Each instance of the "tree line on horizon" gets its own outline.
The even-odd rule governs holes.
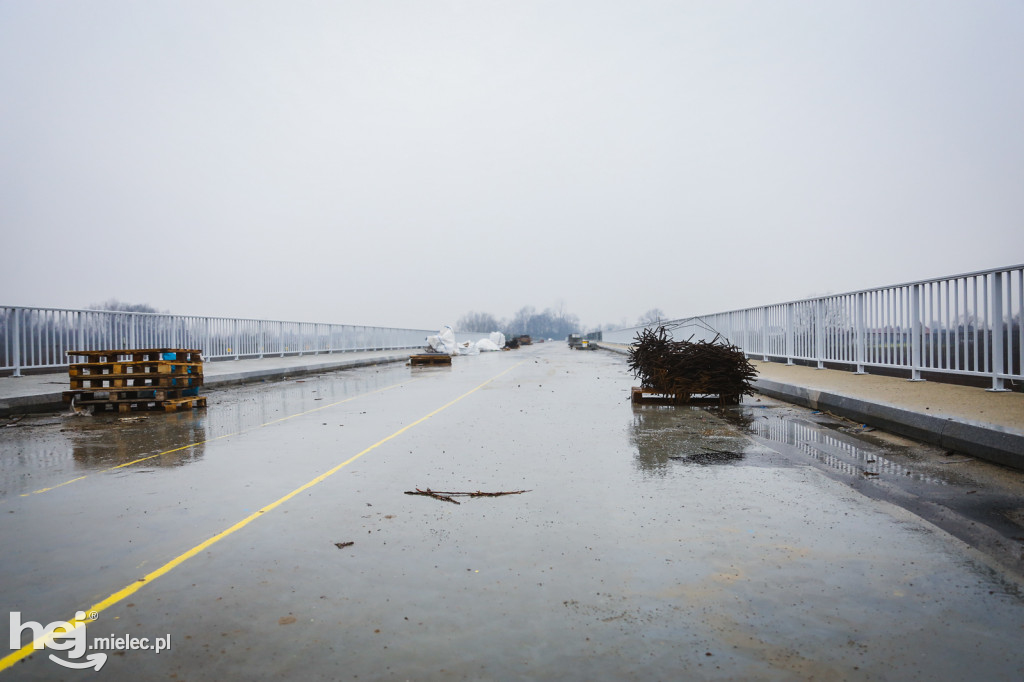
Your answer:
[[[584,328],[577,315],[569,313],[561,303],[556,309],[547,308],[538,313],[533,306],[524,306],[509,319],[500,319],[489,313],[472,311],[459,318],[456,325],[456,330],[464,332],[487,332],[500,331],[510,338],[525,335],[538,338],[561,339],[571,334],[593,331],[593,328]],[[636,325],[645,325],[657,323],[667,318],[660,309],[654,308],[649,310],[637,319]],[[619,323],[611,323],[598,328],[606,330],[631,326],[624,320]]]

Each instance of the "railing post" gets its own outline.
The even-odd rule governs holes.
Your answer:
[[[823,360],[824,358],[824,300],[819,298],[815,302],[814,314],[815,346],[815,351],[816,369],[825,369]]]
[[[13,368],[14,366],[13,376],[18,377],[22,376],[21,371],[22,364],[21,343],[21,334],[22,308],[15,308],[13,312],[13,323],[12,327],[13,333],[13,342],[12,346],[13,360]]]
[[[866,349],[865,347],[866,341],[864,299],[865,295],[862,291],[856,295],[855,304],[855,320],[856,370],[854,374],[859,375],[864,375],[868,373],[865,371]]]
[[[786,308],[785,333],[785,342],[786,364],[790,366],[794,365],[793,359],[794,353],[794,313],[793,311],[794,303],[787,303]]]
[[[260,319],[258,328],[259,338],[259,359],[264,359],[265,348],[266,332],[265,334],[266,321]]]
[[[911,287],[911,374],[910,381],[924,381],[921,377],[921,364],[922,342],[923,326],[921,322],[921,316],[920,285],[914,283]]]
[[[234,360],[240,360],[239,341],[240,341],[238,320],[239,319],[235,318],[232,325],[233,329],[233,340]]]
[[[751,329],[751,313],[750,309],[743,310],[743,357],[751,357],[751,343],[749,334]]]
[[[991,305],[991,315],[990,332],[992,339],[991,363],[992,379],[992,387],[986,390],[992,392],[1000,392],[1009,391],[1004,385],[1004,379],[1000,376],[1005,370],[1005,365],[1003,337],[1004,333],[1003,308],[1003,283],[1002,272],[994,272],[993,277],[993,293]]]
[[[764,362],[769,362],[768,347],[768,308],[763,306],[762,311],[761,326],[762,324],[762,357]]]

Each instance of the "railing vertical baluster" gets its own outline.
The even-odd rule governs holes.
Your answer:
[[[935,369],[935,330],[932,329],[932,324],[935,320],[935,289],[931,282],[924,286],[928,296],[928,316],[925,320],[925,334],[928,334],[925,346],[927,349],[925,363],[929,369]]]
[[[855,340],[856,369],[855,374],[861,375],[866,374],[865,367],[865,334],[864,311],[864,298],[865,294],[862,292],[855,295]]]
[[[921,374],[922,343],[923,327],[921,321],[921,289],[919,284],[915,284],[910,287],[909,293],[910,299],[910,313],[911,317],[910,326],[911,337],[910,341],[911,351],[911,376],[910,381],[923,381]]]
[[[748,319],[749,313],[749,309],[742,310],[743,328],[743,336],[742,349],[745,357],[749,357],[748,329],[749,329]]]
[[[976,277],[972,278],[973,284],[972,290],[973,296],[972,319],[973,317],[973,362],[972,369],[977,372],[984,369],[979,368],[978,351],[978,329],[980,321],[979,317],[978,296],[978,281]]]
[[[21,333],[23,309],[16,307],[13,311],[13,322],[12,327],[13,337],[12,342],[13,370],[13,376],[22,377],[21,370],[23,362],[22,355]]]
[[[769,361],[768,336],[768,317],[769,307],[761,307],[761,331],[762,359],[765,363]]]
[[[1017,333],[1017,342],[1019,355],[1016,373],[1019,376],[1024,376],[1024,269],[1017,270],[1017,281],[1018,285],[1017,296],[1016,316],[1018,320]],[[1012,322],[1013,316],[1010,317]]]
[[[824,300],[819,298],[815,300],[814,315],[814,352],[816,363],[816,369],[825,369],[823,358],[824,356]]]
[[[987,276],[982,276],[982,292],[981,307],[978,309],[979,313],[979,317],[984,316],[985,320],[985,325],[982,331],[982,352],[981,371],[986,373],[991,371],[992,364],[990,360],[991,329],[990,310],[990,305],[991,301],[989,291],[989,281]]]
[[[960,336],[961,320],[960,307],[959,278],[953,281],[953,304],[952,306],[954,318],[952,321],[954,334],[953,351],[953,358],[954,368],[958,370],[962,369],[960,359]]]
[[[948,370],[950,367],[950,341],[949,336],[951,323],[950,312],[949,287],[949,280],[944,281],[943,296],[945,307],[945,313],[943,321],[943,347],[945,352],[945,356],[943,364],[943,369]]]
[[[995,272],[992,276],[993,280],[992,291],[990,332],[992,340],[991,362],[992,386],[988,391],[997,392],[1009,391],[1004,386],[1004,380],[1001,375],[1004,371],[1004,340],[1003,335],[1004,331],[1003,310],[1003,281],[1001,272]]]
[[[793,359],[794,353],[794,318],[793,309],[796,303],[787,303],[785,310],[786,314],[785,327],[785,344],[786,364],[790,366],[794,365]]]

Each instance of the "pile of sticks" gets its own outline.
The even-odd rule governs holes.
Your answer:
[[[727,343],[718,335],[711,341],[673,341],[664,326],[653,329],[645,329],[638,333],[629,354],[629,366],[635,377],[641,380],[642,387],[670,395],[693,394],[714,394],[737,397],[754,393],[750,383],[757,375],[757,371],[739,348]]]

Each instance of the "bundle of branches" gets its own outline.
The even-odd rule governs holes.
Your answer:
[[[754,393],[749,383],[758,373],[739,348],[724,341],[717,334],[712,341],[686,341],[673,341],[664,325],[655,329],[645,329],[638,333],[629,354],[629,366],[635,377],[641,380],[642,387],[666,394],[693,394],[748,395]]]

